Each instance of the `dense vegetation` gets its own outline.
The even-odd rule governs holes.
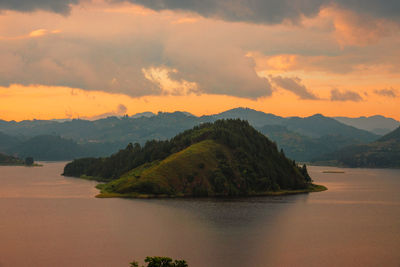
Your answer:
[[[322,162],[316,162],[325,164],[328,163],[350,167],[358,167],[381,168],[400,168],[400,127],[376,141],[368,144],[360,145],[355,145],[344,148],[336,152],[326,155]]]
[[[133,195],[138,194],[187,196],[233,195],[249,195],[260,194],[271,191],[290,190],[308,190],[311,184],[311,179],[308,174],[305,166],[300,167],[278,150],[276,144],[257,131],[245,121],[236,120],[219,120],[214,123],[205,123],[186,131],[167,141],[148,141],[143,147],[138,144],[129,144],[126,148],[107,158],[86,158],[73,161],[65,166],[64,175],[68,176],[85,177],[110,182],[101,188],[105,196],[112,194]]]

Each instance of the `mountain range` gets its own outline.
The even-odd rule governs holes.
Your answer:
[[[396,120],[379,115],[374,115],[376,116],[364,117],[353,118],[343,117],[334,117],[334,119],[345,124],[361,129],[369,131],[379,135],[384,135],[394,130],[398,127],[400,122]]]
[[[335,119],[318,114],[308,117],[282,117],[246,108],[236,108],[217,114],[198,117],[186,112],[158,113],[146,112],[132,116],[110,117],[93,121],[77,119],[69,120],[37,120],[16,122],[12,121],[0,121],[0,151],[21,157],[34,156],[36,160],[67,160],[80,157],[97,156],[107,156],[123,148],[129,143],[145,144],[148,140],[166,140],[185,130],[200,124],[228,118],[239,118],[243,120],[247,120],[250,124],[276,142],[279,148],[283,150],[286,155],[298,161],[310,161],[349,145],[364,144],[372,142],[379,139],[380,135],[342,123]],[[382,117],[383,122],[388,119]],[[382,125],[377,124],[377,129]]]

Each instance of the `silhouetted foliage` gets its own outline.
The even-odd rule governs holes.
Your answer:
[[[25,160],[25,164],[29,166],[33,165],[34,161],[33,157],[26,157]]]
[[[188,267],[188,265],[185,260],[174,260],[168,257],[161,257],[155,256],[153,257],[146,257],[144,261],[148,264],[147,265],[141,267]],[[130,263],[130,267],[139,267],[139,263],[136,261],[134,261]]]

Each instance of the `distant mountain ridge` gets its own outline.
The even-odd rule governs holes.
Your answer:
[[[372,132],[379,135],[384,135],[392,131],[397,128],[400,124],[400,122],[394,119],[385,117],[380,115],[373,115],[375,116],[365,117],[352,118],[344,117],[335,117],[333,118],[343,123],[354,127]]]
[[[55,121],[37,120],[17,122],[13,121],[0,121],[0,131],[6,135],[0,135],[0,152],[15,153],[25,156],[31,152],[17,145],[37,136],[59,136],[60,147],[69,139],[75,144],[70,147],[76,147],[74,154],[69,150],[65,151],[64,159],[70,159],[85,156],[105,156],[125,147],[128,142],[144,144],[147,140],[166,140],[185,130],[200,124],[228,118],[237,118],[248,121],[252,125],[266,134],[282,148],[288,156],[300,161],[308,161],[317,157],[324,153],[331,152],[348,145],[366,143],[377,140],[380,136],[339,122],[331,118],[318,114],[306,118],[294,117],[282,117],[247,108],[236,108],[217,114],[197,117],[189,113],[183,112],[174,112],[170,113],[162,112],[156,114],[149,112],[141,113],[136,116],[110,117],[93,121],[77,119],[62,121]],[[62,155],[57,153],[50,154],[46,151],[52,148],[44,146],[32,152],[50,155],[55,158],[55,154]],[[266,126],[276,126],[272,135]]]
[[[288,130],[287,127],[279,125],[266,125],[263,127],[259,128],[259,131],[264,134],[272,140],[274,140],[279,146],[288,156],[297,160],[298,161],[306,162],[315,160],[320,156],[337,150],[343,147],[351,145],[363,143],[357,138],[350,138],[339,135],[325,135],[320,137],[314,138],[307,136]]]

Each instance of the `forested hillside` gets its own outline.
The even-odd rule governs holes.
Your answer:
[[[316,162],[325,164],[328,163],[350,167],[386,168],[400,168],[400,127],[376,141],[368,144],[348,146],[333,153],[328,154],[321,158],[322,160]]]
[[[278,150],[275,144],[244,121],[238,120],[219,120],[214,123],[205,123],[184,132],[167,141],[149,141],[143,147],[139,144],[129,144],[126,148],[107,158],[88,158],[76,160],[66,165],[63,175],[70,176],[83,177],[110,182],[102,188],[104,193],[128,194],[177,195],[246,195],[259,194],[271,191],[290,190],[310,190],[311,180],[305,167],[300,167]]]

